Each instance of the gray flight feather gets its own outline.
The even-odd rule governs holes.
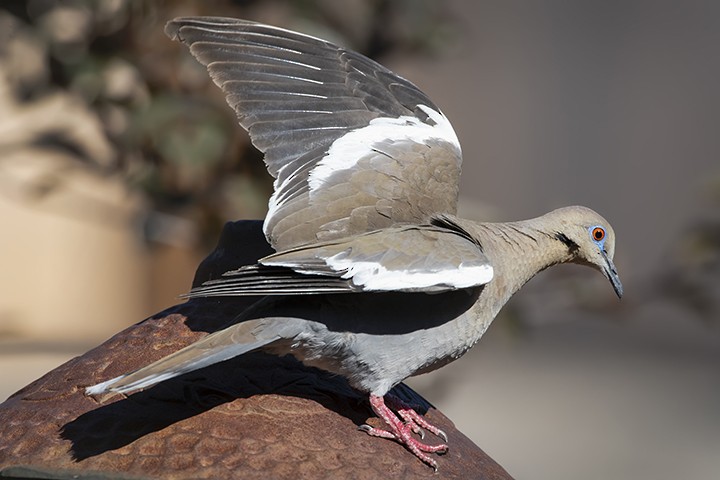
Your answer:
[[[307,245],[277,253],[261,259],[258,265],[250,265],[224,274],[223,278],[207,282],[191,291],[186,297],[271,294],[337,293],[371,291],[415,291],[436,292],[478,286],[486,283],[492,279],[492,267],[476,242],[463,231],[435,225],[411,225],[370,232],[349,238]],[[442,219],[449,226],[449,216]]]
[[[434,214],[455,213],[461,160],[459,145],[447,122],[429,98],[411,83],[370,59],[322,40],[279,28],[236,19],[201,17],[176,19],[167,25],[166,34],[186,44],[226,94],[228,102],[236,111],[241,125],[248,130],[254,145],[264,153],[268,170],[275,178],[275,191],[265,223],[265,232],[272,246],[280,250],[316,241],[345,237],[402,223],[424,223]],[[413,118],[420,128],[413,128],[412,122],[404,129],[387,130],[389,137],[378,137],[379,129],[367,131],[369,139],[352,153],[349,165],[339,165],[335,157],[328,157],[329,149],[348,133],[365,129],[373,120]],[[439,121],[444,125],[432,137],[413,140],[413,131],[428,133]],[[347,145],[340,157],[344,163],[348,161]],[[329,169],[316,169],[323,160],[330,165]],[[318,177],[316,186],[311,185],[311,175]],[[430,118],[428,112],[438,112],[437,118]],[[417,142],[427,146],[418,150]]]

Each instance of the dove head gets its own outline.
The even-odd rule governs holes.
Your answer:
[[[572,262],[589,266],[601,272],[610,282],[618,298],[623,296],[623,288],[613,261],[615,246],[615,234],[609,223],[601,216],[589,208],[576,206],[559,209],[549,213],[551,222],[556,224],[556,238],[566,244],[573,255]]]

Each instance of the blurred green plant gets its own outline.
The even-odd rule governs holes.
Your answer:
[[[166,21],[180,15],[216,15],[248,18],[284,25],[329,38],[376,57],[390,54],[430,52],[442,47],[449,37],[450,20],[439,3],[426,0],[353,0],[341,2],[326,0],[250,1],[213,0],[208,2],[156,0],[6,0],[0,6],[0,69],[18,109],[33,108],[51,113],[56,121],[41,128],[26,127],[32,134],[26,141],[49,150],[61,150],[76,160],[62,169],[81,168],[99,175],[119,177],[128,187],[144,196],[143,223],[175,216],[194,221],[199,233],[196,237],[212,243],[224,221],[240,218],[262,218],[273,186],[262,164],[261,155],[251,147],[246,133],[239,128],[220,91],[209,80],[207,73],[179,44],[166,38],[162,30]],[[59,119],[57,112],[38,108],[50,94],[67,96],[77,111]],[[85,128],[82,135],[68,135],[68,124],[99,124],[101,129]],[[112,154],[96,154],[102,144],[110,145]],[[55,187],[44,182],[45,188],[34,190],[51,195]],[[159,226],[146,226],[141,231],[158,233]],[[9,148],[9,142],[0,139],[0,147]],[[157,241],[166,236],[152,234]]]

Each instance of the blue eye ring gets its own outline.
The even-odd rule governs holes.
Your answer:
[[[595,227],[590,227],[589,232],[591,237],[596,243],[600,243],[604,242],[606,236],[606,232],[604,228],[601,226],[593,226]]]

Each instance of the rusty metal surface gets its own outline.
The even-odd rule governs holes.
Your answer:
[[[356,428],[365,422],[378,426],[364,395],[351,389],[344,379],[304,366],[292,358],[251,353],[165,382],[130,396],[113,395],[100,401],[83,395],[84,387],[145,365],[189,344],[232,320],[252,299],[218,301],[201,299],[175,306],[125,330],[98,347],[52,371],[10,397],[0,408],[0,477],[21,478],[154,478],[163,479],[240,478],[244,479],[401,478],[449,478],[510,479],[509,475],[442,415],[408,387],[401,385],[394,390],[399,397],[427,408],[427,418],[449,434],[450,452],[438,458],[440,472],[436,474],[396,442],[368,436]],[[203,278],[253,259],[219,253],[222,245],[242,247],[249,231],[228,225],[218,248],[200,268]]]

